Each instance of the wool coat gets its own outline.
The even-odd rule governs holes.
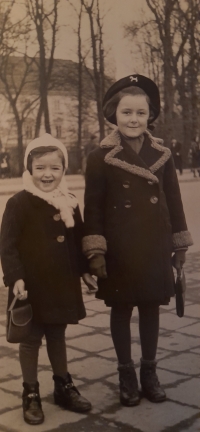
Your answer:
[[[114,131],[101,142],[100,147],[89,154],[86,175],[85,206],[85,235],[83,239],[83,251],[88,258],[96,253],[104,253],[105,255],[108,277],[104,279],[99,279],[97,297],[105,300],[106,304],[110,306],[116,303],[128,302],[134,305],[146,302],[167,303],[170,297],[174,295],[174,279],[171,261],[172,251],[179,248],[186,248],[193,243],[187,228],[176,172],[170,150],[162,145],[162,140],[156,139],[147,131],[144,135],[144,141],[140,151],[137,155],[122,138],[118,130]]]
[[[2,221],[0,242],[1,250],[1,259],[5,285],[9,287],[9,305],[13,296],[13,285],[18,279],[23,279],[25,283],[25,288],[28,292],[28,301],[32,304],[34,320],[38,322],[55,324],[64,323],[76,324],[78,320],[85,317],[85,309],[83,304],[80,281],[81,274],[86,271],[85,264],[86,259],[82,254],[81,245],[83,225],[78,205],[74,210],[74,217],[75,223],[73,228],[67,228],[61,219],[59,211],[44,200],[24,190],[8,200]],[[18,305],[22,306],[22,301],[17,301]]]

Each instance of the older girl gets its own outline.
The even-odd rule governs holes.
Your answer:
[[[131,345],[130,322],[134,305],[139,309],[139,327],[142,353],[140,375],[140,380],[144,396],[154,403],[166,400],[166,395],[158,380],[156,372],[156,356],[159,328],[159,305],[168,304],[174,293],[174,280],[170,255],[175,251],[175,265],[178,270],[185,262],[185,252],[192,243],[191,237],[187,229],[176,172],[170,150],[163,146],[162,140],[153,137],[148,129],[160,113],[160,100],[158,88],[153,81],[143,75],[131,75],[118,81],[109,88],[103,102],[103,110],[106,119],[118,127],[100,143],[100,147],[89,154],[86,175],[85,212],[85,236],[83,240],[83,250],[89,261],[91,274],[98,276],[99,290],[96,297],[104,300],[107,306],[111,306],[111,333],[118,360],[118,366],[120,385],[120,399],[122,404],[128,406],[137,405],[140,401],[137,379],[131,355]]]

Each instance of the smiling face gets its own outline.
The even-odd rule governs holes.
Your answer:
[[[34,185],[39,189],[44,192],[50,192],[54,190],[58,186],[61,181],[64,171],[62,159],[58,151],[52,151],[54,152],[44,154],[39,157],[33,157],[32,166],[32,177]]]
[[[124,137],[131,138],[136,138],[143,134],[147,127],[147,123],[150,115],[149,105],[147,99],[145,95],[132,95],[128,94],[123,97],[120,101],[117,107],[116,112],[116,117],[117,123],[119,130]]]

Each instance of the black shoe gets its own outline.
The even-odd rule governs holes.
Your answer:
[[[23,403],[23,414],[25,422],[31,425],[36,425],[40,424],[44,422],[44,414],[42,410],[41,399],[40,400],[39,389],[39,385],[38,381],[35,385],[28,385],[30,384],[24,382],[23,384],[24,390],[22,395]]]
[[[65,379],[61,377],[54,375],[53,378],[55,383],[54,394],[54,400],[56,404],[66,409],[68,409],[72,411],[81,413],[89,411],[92,407],[91,404],[86,398],[82,397],[76,387],[75,387],[70,374],[68,372]]]
[[[118,366],[120,385],[119,383],[120,393],[120,400],[121,404],[128,407],[138,405],[140,402],[140,397],[138,387],[138,383],[136,373],[135,371],[133,362],[127,364]]]
[[[162,402],[166,400],[166,394],[159,382],[156,372],[156,361],[149,361],[141,360],[140,378],[143,394],[146,398],[152,402],[157,403]]]

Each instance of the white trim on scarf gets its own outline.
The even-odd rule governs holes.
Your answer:
[[[27,169],[23,174],[23,185],[25,190],[29,192],[33,195],[38,197],[42,199],[60,211],[60,215],[62,220],[67,228],[72,228],[74,225],[74,217],[73,219],[74,209],[77,207],[78,203],[77,199],[74,195],[69,192],[64,176],[63,177],[58,187],[51,192],[44,192],[39,189],[35,186],[33,182],[32,177]]]

